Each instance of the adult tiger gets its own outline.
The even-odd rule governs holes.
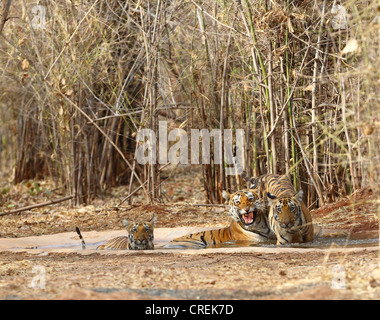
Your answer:
[[[154,241],[154,227],[156,219],[153,215],[152,219],[147,222],[129,222],[124,219],[123,223],[128,232],[128,236],[120,236],[112,239],[101,245],[96,248],[99,250],[107,250],[114,249],[127,250],[125,249],[134,250],[153,250],[154,248],[153,239]]]
[[[224,190],[222,196],[229,201],[230,208],[229,213],[232,219],[231,224],[227,227],[204,231],[183,236],[173,240],[166,246],[194,246],[198,247],[213,246],[229,241],[234,240],[260,242],[264,242],[276,238],[274,234],[269,227],[267,214],[264,203],[255,190],[248,189],[244,189],[231,194]]]

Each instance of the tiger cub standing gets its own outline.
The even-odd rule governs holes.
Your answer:
[[[231,224],[227,227],[190,234],[172,240],[168,245],[183,246],[194,246],[198,247],[213,246],[232,240],[237,240],[259,242],[263,242],[269,239],[275,239],[274,233],[270,230],[264,203],[255,190],[245,189],[231,194],[223,190],[223,197],[228,200],[230,208],[229,213],[232,219]]]
[[[277,244],[297,243],[301,243],[313,241],[314,237],[314,230],[310,213],[306,206],[302,201],[303,193],[301,189],[297,194],[289,178],[287,175],[276,175],[269,174],[260,176],[252,181],[255,184],[262,190],[262,193],[266,193],[269,207],[268,219],[271,230],[276,234],[277,240]]]
[[[156,218],[154,215],[152,219],[146,222],[129,222],[124,219],[123,223],[128,232],[128,236],[120,236],[112,239],[101,245],[97,247],[97,250],[110,250],[114,249],[127,250],[125,249],[134,250],[153,250],[154,248],[153,239],[154,241],[154,229]]]

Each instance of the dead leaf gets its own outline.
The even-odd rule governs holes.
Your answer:
[[[313,91],[313,85],[311,84],[309,85],[302,90],[304,91]]]
[[[358,48],[358,41],[355,39],[350,39],[347,43],[345,47],[341,52],[341,56],[342,55],[356,51]]]
[[[368,136],[372,134],[374,131],[374,126],[368,123],[366,123],[362,128],[362,130],[364,134],[364,135]]]
[[[28,70],[29,66],[29,61],[26,59],[24,59],[21,64],[22,70],[24,71]]]
[[[294,29],[291,22],[290,18],[289,17],[287,21],[288,27],[288,29],[290,33],[294,33]]]

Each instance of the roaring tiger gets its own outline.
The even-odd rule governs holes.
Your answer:
[[[101,245],[96,248],[99,250],[109,249],[132,250],[153,250],[154,248],[153,239],[154,241],[154,228],[156,219],[153,215],[152,219],[146,222],[129,222],[124,219],[123,223],[128,232],[128,236],[120,236],[112,239]]]
[[[231,194],[227,191],[223,191],[222,195],[229,203],[230,208],[229,213],[232,219],[231,224],[227,227],[204,231],[183,236],[173,240],[167,245],[172,246],[194,246],[198,247],[213,246],[232,240],[239,240],[257,242],[263,242],[269,239],[275,239],[275,235],[270,229],[264,203],[255,190],[248,189],[244,189]]]

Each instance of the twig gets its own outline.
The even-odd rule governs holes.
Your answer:
[[[78,24],[68,40],[66,42],[61,51],[58,55],[55,60],[52,64],[44,77],[44,80],[46,80],[51,71],[55,65],[58,61],[65,50],[69,45],[71,41],[75,35],[82,23],[87,17],[92,9],[93,9],[98,2],[98,0],[94,2],[90,8],[86,13],[82,19]],[[11,0],[7,0],[9,1]]]
[[[123,210],[123,212],[125,212],[142,206],[144,204],[140,204],[136,205],[131,205],[130,207],[116,206],[111,207],[107,209],[105,209],[105,211],[118,210]]]
[[[126,201],[143,187],[148,182],[146,179],[146,181],[132,192],[129,193],[128,196],[127,196],[121,200],[121,202],[115,207],[120,208],[120,205],[124,203]],[[166,167],[171,164],[169,161],[168,163],[164,165],[158,169],[159,172]],[[163,181],[159,183],[161,184],[160,185],[164,182]]]
[[[219,24],[229,29],[230,29],[235,32],[245,36],[248,37],[249,35],[242,32],[236,29],[235,28],[223,23],[220,21],[216,19],[216,18],[206,11],[197,3],[193,0],[191,0],[192,2],[197,8],[203,12],[210,18]]]
[[[11,0],[7,0],[7,4],[6,2],[2,15],[2,17],[0,23],[0,34],[1,34],[5,24],[7,22],[8,18],[8,16],[11,4]]]
[[[51,201],[38,204],[32,205],[25,207],[13,210],[6,212],[1,212],[0,215],[1,216],[17,213],[29,210],[36,208],[42,207],[58,203],[69,200],[75,197],[73,196],[75,195],[71,195],[60,199],[55,200],[51,200]]]
[[[308,163],[308,159],[305,151],[302,145],[302,142],[298,132],[297,127],[295,121],[295,117],[292,117],[292,123],[295,135],[295,140],[297,143],[299,147],[303,157],[305,166],[312,183],[316,190],[318,194],[319,198],[323,199],[323,196],[320,189],[317,184],[314,178],[314,175],[313,175]]]
[[[192,204],[192,206],[198,206],[213,207],[226,207],[226,205],[222,204]]]
[[[145,184],[147,184],[148,180],[147,180],[142,184],[126,197],[122,199],[122,201],[115,207],[118,207],[126,201],[137,192],[144,187]]]

